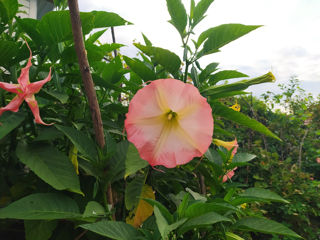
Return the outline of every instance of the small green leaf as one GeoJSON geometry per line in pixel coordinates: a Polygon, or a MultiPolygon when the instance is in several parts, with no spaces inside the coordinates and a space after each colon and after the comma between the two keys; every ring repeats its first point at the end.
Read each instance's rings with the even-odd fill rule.
{"type": "Polygon", "coordinates": [[[239,209],[230,204],[226,203],[210,203],[196,202],[188,207],[185,213],[185,216],[189,218],[197,217],[205,214],[209,212],[216,212],[216,213],[224,215],[227,212],[237,212],[240,210],[239,209]]]}
{"type": "Polygon", "coordinates": [[[194,10],[193,17],[193,21],[192,26],[194,27],[205,17],[204,15],[214,0],[201,0],[196,6],[194,10]]]}
{"type": "Polygon", "coordinates": [[[168,227],[168,223],[165,218],[162,214],[157,206],[154,206],[154,213],[156,220],[157,226],[162,238],[162,239],[166,239],[168,234],[169,234],[168,227]]]}
{"type": "Polygon", "coordinates": [[[256,159],[256,155],[247,153],[238,153],[233,157],[232,162],[233,163],[239,163],[248,162],[254,159],[255,157],[256,159]]]}
{"type": "Polygon", "coordinates": [[[213,72],[217,70],[217,66],[220,64],[218,63],[213,62],[213,63],[208,64],[205,69],[201,72],[199,76],[199,81],[201,82],[205,82],[203,81],[207,80],[208,76],[213,72]]]}
{"type": "Polygon", "coordinates": [[[214,102],[212,105],[213,110],[213,114],[216,115],[220,116],[224,118],[232,121],[250,128],[254,130],[264,134],[267,136],[270,136],[280,141],[282,140],[269,130],[269,129],[259,122],[243,114],[223,105],[219,102],[214,102]]]}
{"type": "Polygon", "coordinates": [[[98,28],[109,27],[126,25],[133,24],[120,17],[118,14],[110,12],[100,11],[93,11],[89,13],[93,16],[93,24],[94,28],[98,28]]]}
{"type": "Polygon", "coordinates": [[[14,219],[37,220],[69,219],[77,218],[81,217],[78,206],[74,200],[64,195],[55,193],[38,193],[29,195],[12,203],[4,208],[0,209],[0,219],[10,218],[14,219]]]}
{"type": "Polygon", "coordinates": [[[198,228],[214,224],[220,222],[231,222],[231,220],[214,212],[210,212],[200,216],[192,218],[185,222],[178,230],[178,235],[185,233],[185,232],[194,228],[198,228]]]}
{"type": "Polygon", "coordinates": [[[259,188],[248,188],[250,189],[246,189],[240,196],[245,197],[253,197],[269,201],[285,203],[290,203],[277,194],[267,189],[259,188]]]}
{"type": "Polygon", "coordinates": [[[173,223],[174,219],[172,214],[169,211],[164,205],[157,201],[152,199],[147,199],[145,198],[143,199],[151,205],[155,207],[156,206],[161,213],[165,218],[166,222],[170,224],[173,223]]]}
{"type": "Polygon", "coordinates": [[[83,218],[104,216],[106,213],[104,207],[99,203],[95,201],[89,201],[86,206],[82,218],[83,216],[83,218]]]}
{"type": "Polygon", "coordinates": [[[141,195],[142,189],[144,185],[145,181],[145,177],[143,176],[136,176],[135,179],[128,184],[125,190],[125,205],[127,210],[133,210],[138,204],[140,199],[139,198],[141,195]]]}
{"type": "Polygon", "coordinates": [[[124,56],[123,57],[126,63],[130,68],[133,71],[138,75],[145,81],[147,82],[148,81],[156,79],[155,73],[141,61],[137,59],[132,59],[128,57],[124,56]]]}
{"type": "Polygon", "coordinates": [[[227,44],[233,41],[254,30],[262,26],[258,25],[254,26],[238,24],[225,24],[215,27],[211,28],[201,33],[198,39],[197,44],[199,47],[206,39],[206,41],[203,48],[204,55],[212,53],[217,51],[222,47],[227,44]]]}
{"type": "Polygon", "coordinates": [[[107,30],[107,28],[96,32],[89,36],[90,37],[86,40],[86,44],[94,44],[107,30]]]}
{"type": "Polygon", "coordinates": [[[65,134],[75,146],[79,151],[81,153],[91,160],[97,160],[98,156],[97,155],[97,151],[95,145],[95,143],[86,135],[82,132],[74,128],[55,124],[54,126],[59,130],[65,134]]]}
{"type": "Polygon", "coordinates": [[[225,70],[216,73],[210,76],[209,83],[212,85],[218,82],[218,81],[230,79],[245,77],[248,77],[248,75],[242,73],[234,70],[225,70]]]}
{"type": "Polygon", "coordinates": [[[69,95],[63,92],[59,92],[54,90],[50,90],[42,89],[42,91],[48,94],[53,97],[57,100],[58,100],[63,104],[67,103],[69,98],[69,95]]]}
{"type": "Polygon", "coordinates": [[[25,236],[26,240],[48,240],[51,236],[53,232],[57,225],[57,221],[51,221],[31,220],[25,220],[24,222],[25,232],[25,236]]]}
{"type": "Polygon", "coordinates": [[[181,1],[182,0],[165,0],[167,1],[167,5],[168,11],[171,17],[170,23],[178,30],[181,36],[183,36],[186,28],[187,22],[187,14],[184,6],[181,1]]]}
{"type": "Polygon", "coordinates": [[[125,178],[130,175],[135,173],[139,170],[147,166],[148,166],[148,162],[140,158],[139,152],[138,151],[135,146],[131,143],[130,142],[128,149],[125,164],[125,178]]]}
{"type": "Polygon", "coordinates": [[[0,117],[0,140],[21,124],[24,120],[26,116],[23,113],[19,112],[16,113],[12,112],[4,112],[0,117]]]}
{"type": "Polygon", "coordinates": [[[38,143],[39,144],[27,145],[19,144],[17,148],[16,153],[20,161],[27,165],[35,174],[43,180],[54,188],[58,190],[67,190],[84,195],[83,194],[80,189],[79,179],[75,172],[74,168],[67,156],[60,152],[52,146],[38,143]]]}
{"type": "Polygon", "coordinates": [[[246,217],[241,219],[232,226],[236,229],[237,229],[245,231],[252,231],[264,233],[269,234],[276,234],[293,237],[298,238],[302,238],[302,237],[283,225],[277,222],[263,218],[257,217],[246,217]]]}
{"type": "Polygon", "coordinates": [[[140,234],[135,228],[130,225],[123,222],[111,221],[103,220],[95,223],[85,224],[80,225],[80,227],[96,233],[103,236],[113,239],[118,240],[131,240],[139,237],[141,235],[140,234]]]}
{"type": "Polygon", "coordinates": [[[155,63],[158,64],[162,65],[165,69],[174,75],[175,74],[176,74],[180,67],[181,63],[180,59],[175,53],[171,52],[168,50],[156,47],[148,46],[144,46],[140,44],[135,43],[134,45],[144,53],[150,57],[154,59],[155,63]]]}

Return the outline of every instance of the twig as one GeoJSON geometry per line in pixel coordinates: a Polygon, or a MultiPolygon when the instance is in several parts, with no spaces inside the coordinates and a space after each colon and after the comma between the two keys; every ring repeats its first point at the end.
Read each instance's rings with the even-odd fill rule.
{"type": "Polygon", "coordinates": [[[68,3],[70,11],[70,15],[72,27],[73,37],[74,35],[75,48],[78,58],[79,66],[82,77],[83,82],[85,91],[89,104],[95,135],[96,140],[99,146],[103,148],[105,144],[105,141],[103,127],[100,110],[98,103],[93,81],[92,78],[84,44],[83,36],[80,18],[78,2],[77,0],[68,0],[68,3]]]}
{"type": "Polygon", "coordinates": [[[300,142],[299,151],[298,164],[300,169],[301,169],[302,159],[302,150],[304,143],[304,141],[308,133],[309,129],[307,128],[305,131],[305,132],[300,142]]]}

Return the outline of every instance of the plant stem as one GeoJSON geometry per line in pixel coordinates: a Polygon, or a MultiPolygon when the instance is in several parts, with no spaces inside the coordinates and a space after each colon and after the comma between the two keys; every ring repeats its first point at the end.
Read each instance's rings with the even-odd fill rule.
{"type": "Polygon", "coordinates": [[[84,44],[83,36],[80,18],[79,8],[77,0],[68,0],[68,3],[70,11],[70,15],[72,27],[73,37],[74,35],[75,48],[78,58],[79,66],[82,77],[83,82],[85,91],[89,104],[93,125],[95,136],[96,141],[101,148],[103,148],[105,144],[105,141],[100,109],[98,103],[93,81],[92,78],[84,44]]]}

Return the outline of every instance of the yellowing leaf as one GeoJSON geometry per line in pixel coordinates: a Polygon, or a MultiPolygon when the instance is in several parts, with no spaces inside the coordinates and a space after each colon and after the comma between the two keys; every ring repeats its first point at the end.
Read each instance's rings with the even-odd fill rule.
{"type": "Polygon", "coordinates": [[[74,145],[71,149],[70,147],[69,156],[69,158],[74,166],[75,168],[75,172],[76,170],[77,175],[79,175],[78,166],[78,161],[77,156],[78,150],[74,145]]]}
{"type": "Polygon", "coordinates": [[[149,217],[153,214],[153,206],[152,206],[148,203],[141,198],[147,198],[154,199],[155,199],[155,195],[151,186],[145,184],[142,189],[140,200],[137,206],[134,210],[130,212],[128,217],[126,218],[126,222],[137,228],[149,217]]]}

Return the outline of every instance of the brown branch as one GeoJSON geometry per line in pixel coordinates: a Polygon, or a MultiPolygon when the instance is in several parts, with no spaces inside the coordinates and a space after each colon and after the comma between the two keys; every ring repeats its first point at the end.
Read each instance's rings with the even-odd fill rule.
{"type": "Polygon", "coordinates": [[[80,18],[79,8],[78,4],[78,0],[68,0],[68,3],[70,11],[70,15],[72,27],[73,37],[74,35],[75,48],[78,58],[79,66],[82,77],[83,82],[85,91],[89,104],[93,125],[95,136],[96,141],[101,148],[103,148],[105,144],[105,141],[103,127],[100,110],[98,103],[93,81],[92,78],[85,48],[80,18]]]}

